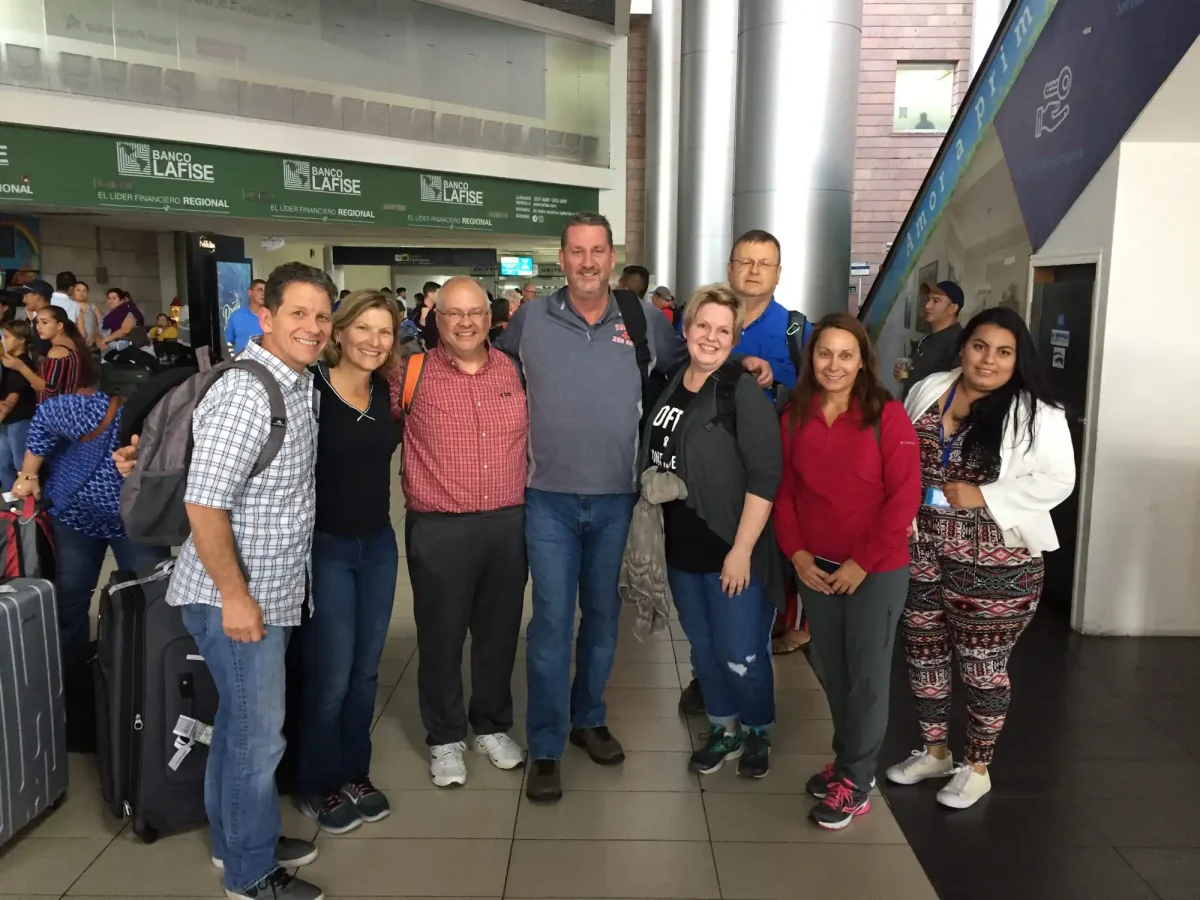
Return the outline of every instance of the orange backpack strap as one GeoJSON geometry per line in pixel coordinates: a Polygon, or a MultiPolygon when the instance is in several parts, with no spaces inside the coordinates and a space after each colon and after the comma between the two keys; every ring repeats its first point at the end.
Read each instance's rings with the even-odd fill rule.
{"type": "Polygon", "coordinates": [[[419,353],[408,357],[406,361],[401,390],[401,408],[402,414],[407,415],[411,409],[425,362],[425,353],[419,353]]]}

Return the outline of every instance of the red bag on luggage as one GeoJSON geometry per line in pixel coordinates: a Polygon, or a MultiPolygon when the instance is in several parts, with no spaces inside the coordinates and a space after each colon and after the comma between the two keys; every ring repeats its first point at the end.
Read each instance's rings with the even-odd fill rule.
{"type": "Polygon", "coordinates": [[[34,497],[30,496],[0,505],[0,578],[36,578],[54,582],[56,578],[56,556],[48,513],[40,508],[34,497]]]}

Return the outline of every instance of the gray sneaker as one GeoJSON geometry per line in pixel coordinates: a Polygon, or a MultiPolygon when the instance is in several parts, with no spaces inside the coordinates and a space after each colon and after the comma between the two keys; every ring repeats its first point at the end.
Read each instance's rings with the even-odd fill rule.
{"type": "MultiPolygon", "coordinates": [[[[309,864],[315,861],[318,855],[318,850],[314,844],[307,841],[285,837],[281,837],[277,842],[276,851],[276,861],[279,866],[291,869],[295,869],[309,864]]],[[[224,870],[223,860],[213,856],[210,861],[218,869],[224,870]]]]}
{"type": "Polygon", "coordinates": [[[300,805],[301,811],[316,822],[322,831],[332,834],[343,834],[360,827],[363,821],[354,805],[337,791],[331,791],[324,794],[306,799],[300,805]]]}
{"type": "Polygon", "coordinates": [[[341,793],[353,806],[362,820],[369,823],[378,821],[390,815],[390,805],[385,795],[374,786],[368,777],[363,777],[353,779],[341,788],[341,793]]]}
{"type": "Polygon", "coordinates": [[[228,900],[324,900],[323,891],[315,885],[291,875],[280,866],[251,887],[238,891],[225,889],[225,894],[228,900]]]}

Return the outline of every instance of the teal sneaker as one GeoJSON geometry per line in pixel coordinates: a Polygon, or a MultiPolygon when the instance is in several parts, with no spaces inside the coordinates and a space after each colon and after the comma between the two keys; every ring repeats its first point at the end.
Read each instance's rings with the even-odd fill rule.
{"type": "Polygon", "coordinates": [[[689,771],[705,775],[714,773],[721,769],[726,760],[737,760],[743,753],[742,734],[735,732],[727,732],[723,726],[714,725],[709,732],[706,745],[702,748],[693,752],[689,764],[689,771]]]}

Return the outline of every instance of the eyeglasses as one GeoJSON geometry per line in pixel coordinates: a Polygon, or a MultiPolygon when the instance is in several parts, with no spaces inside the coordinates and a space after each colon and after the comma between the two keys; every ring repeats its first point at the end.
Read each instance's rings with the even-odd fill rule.
{"type": "Polygon", "coordinates": [[[740,269],[750,269],[748,270],[760,269],[766,271],[774,270],[780,268],[779,264],[771,264],[760,260],[750,259],[731,259],[731,263],[736,267],[740,269]]]}
{"type": "Polygon", "coordinates": [[[450,309],[452,310],[438,311],[438,315],[443,316],[453,321],[458,321],[465,318],[476,321],[482,321],[489,314],[490,310],[477,309],[473,310],[468,310],[450,309]]]}

